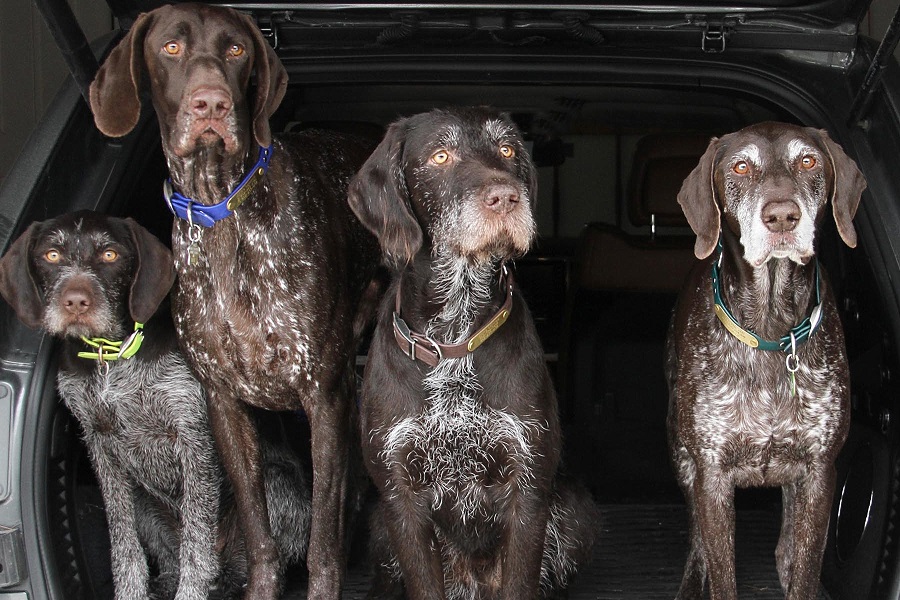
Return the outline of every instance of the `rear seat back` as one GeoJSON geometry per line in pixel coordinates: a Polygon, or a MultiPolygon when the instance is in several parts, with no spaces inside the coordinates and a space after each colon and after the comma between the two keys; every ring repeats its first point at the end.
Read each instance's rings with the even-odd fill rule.
{"type": "Polygon", "coordinates": [[[693,252],[693,237],[676,199],[683,180],[696,165],[708,142],[709,136],[652,135],[641,139],[636,149],[626,204],[621,212],[625,228],[642,233],[628,233],[621,227],[598,223],[588,224],[581,233],[574,263],[566,327],[568,333],[562,365],[565,371],[564,400],[568,405],[576,435],[570,437],[577,455],[590,456],[597,469],[599,486],[612,488],[627,480],[629,489],[639,494],[642,482],[651,488],[662,482],[674,484],[667,458],[665,424],[668,396],[663,370],[664,345],[670,316],[679,290],[696,261],[693,252]]]}

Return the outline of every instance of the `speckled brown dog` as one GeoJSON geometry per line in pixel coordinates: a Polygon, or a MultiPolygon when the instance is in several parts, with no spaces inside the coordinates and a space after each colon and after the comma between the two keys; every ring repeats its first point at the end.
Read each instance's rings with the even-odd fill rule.
{"type": "Polygon", "coordinates": [[[703,260],[692,273],[678,301],[668,338],[667,373],[670,391],[669,434],[672,459],[690,510],[691,547],[678,598],[699,599],[708,580],[711,600],[736,599],[734,552],[734,487],[779,486],[783,489],[783,522],[776,554],[780,582],[789,600],[815,599],[835,481],[834,459],[843,444],[849,425],[849,375],[842,328],[827,277],[814,255],[815,234],[829,201],[839,234],[847,245],[856,246],[856,233],[851,222],[866,184],[855,164],[824,131],[778,123],[762,123],[713,140],[697,166],[684,183],[678,199],[696,236],[695,254],[703,260]]]}
{"type": "Polygon", "coordinates": [[[379,286],[370,283],[379,261],[376,241],[355,219],[346,202],[347,182],[371,150],[364,140],[334,133],[310,131],[291,136],[272,137],[268,118],[282,101],[288,79],[284,67],[250,18],[228,8],[180,3],[142,14],[102,66],[91,88],[91,104],[98,127],[109,136],[125,135],[139,119],[141,85],[149,86],[171,175],[170,204],[177,216],[172,241],[178,278],[173,303],[175,322],[186,357],[209,394],[210,423],[239,507],[251,559],[247,598],[274,599],[280,587],[277,549],[272,539],[262,487],[259,444],[247,405],[276,410],[304,409],[311,427],[313,471],[312,524],[308,556],[310,598],[340,598],[345,558],[345,507],[348,485],[348,454],[355,389],[354,359],[361,331],[371,315],[379,286]],[[255,94],[248,93],[251,73],[255,71],[255,94]]]}

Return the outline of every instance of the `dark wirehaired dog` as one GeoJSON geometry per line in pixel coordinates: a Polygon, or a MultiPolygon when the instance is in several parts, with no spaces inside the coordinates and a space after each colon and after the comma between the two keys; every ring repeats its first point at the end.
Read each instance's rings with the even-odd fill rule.
{"type": "MultiPolygon", "coordinates": [[[[143,549],[158,561],[161,576],[155,592],[182,600],[205,600],[214,586],[224,596],[236,592],[246,575],[247,553],[208,424],[205,394],[178,350],[168,309],[159,309],[175,278],[170,251],[136,221],[82,211],[32,224],[0,259],[0,292],[25,324],[42,329],[63,340],[57,381],[61,397],[82,426],[84,440],[102,492],[111,537],[113,578],[117,600],[148,598],[149,567],[143,549]]],[[[297,561],[305,552],[310,520],[308,484],[301,465],[288,449],[264,443],[266,493],[279,550],[287,563],[297,561]]]]}
{"type": "Polygon", "coordinates": [[[847,246],[856,246],[856,233],[851,222],[866,184],[856,165],[825,131],[781,123],[762,123],[712,140],[697,166],[685,181],[677,199],[697,237],[694,254],[704,260],[694,269],[680,297],[669,332],[666,370],[670,389],[669,436],[672,459],[690,510],[691,546],[678,598],[700,598],[708,580],[711,598],[718,600],[737,598],[734,559],[734,487],[781,486],[783,494],[783,521],[776,556],[781,585],[789,600],[815,599],[835,484],[834,462],[849,428],[849,374],[842,327],[827,276],[815,257],[815,237],[829,201],[838,232],[847,246]]]}
{"type": "Polygon", "coordinates": [[[176,217],[172,241],[178,280],[173,295],[175,322],[184,354],[209,395],[210,424],[234,492],[248,546],[252,549],[247,598],[273,600],[281,587],[278,550],[272,539],[263,487],[258,436],[250,416],[250,405],[270,410],[304,410],[310,423],[313,472],[312,525],[307,561],[310,597],[339,599],[345,566],[346,508],[350,477],[351,433],[356,390],[355,357],[362,330],[371,320],[382,286],[373,280],[380,259],[376,240],[359,224],[346,203],[346,186],[375,144],[356,136],[309,130],[292,135],[272,136],[269,119],[280,104],[287,86],[286,70],[251,18],[232,9],[201,4],[176,4],[141,14],[101,67],[91,87],[91,105],[98,128],[111,137],[126,135],[138,122],[142,89],[149,88],[171,177],[166,196],[176,217]]]}
{"type": "Polygon", "coordinates": [[[509,261],[528,250],[536,231],[531,209],[537,177],[518,129],[508,117],[487,108],[464,108],[424,113],[393,123],[379,146],[350,184],[350,203],[357,215],[379,238],[384,252],[396,268],[393,284],[382,304],[365,372],[361,411],[364,459],[380,493],[380,504],[372,520],[376,579],[370,597],[404,597],[413,599],[462,598],[530,599],[560,589],[593,544],[595,508],[587,493],[560,482],[557,477],[561,443],[555,395],[531,316],[514,283],[509,261]]]}

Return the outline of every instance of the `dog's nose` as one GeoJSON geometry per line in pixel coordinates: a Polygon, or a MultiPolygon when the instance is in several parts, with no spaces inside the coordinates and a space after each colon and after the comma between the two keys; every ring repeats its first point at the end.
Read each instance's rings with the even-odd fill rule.
{"type": "Polygon", "coordinates": [[[773,200],[766,203],[763,207],[761,217],[767,229],[772,232],[783,232],[792,231],[796,226],[800,219],[801,214],[798,206],[793,200],[773,200]]]}
{"type": "Polygon", "coordinates": [[[496,184],[486,188],[483,200],[484,204],[489,208],[498,213],[505,214],[513,210],[519,201],[519,195],[518,191],[514,186],[507,184],[496,184]]]}
{"type": "Polygon", "coordinates": [[[192,93],[190,103],[191,110],[196,117],[203,118],[221,119],[227,116],[231,110],[233,105],[231,97],[226,91],[214,88],[201,88],[192,93]]]}
{"type": "Polygon", "coordinates": [[[86,291],[79,289],[69,289],[64,292],[61,298],[62,307],[67,312],[73,315],[80,315],[86,313],[91,307],[92,302],[90,296],[86,291]]]}

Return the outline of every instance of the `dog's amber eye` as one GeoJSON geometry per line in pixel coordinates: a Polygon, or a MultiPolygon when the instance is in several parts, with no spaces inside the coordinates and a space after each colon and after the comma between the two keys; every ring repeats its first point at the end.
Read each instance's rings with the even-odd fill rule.
{"type": "Polygon", "coordinates": [[[117,252],[111,249],[107,249],[102,253],[101,257],[104,262],[111,263],[116,261],[119,256],[117,252]]]}
{"type": "Polygon", "coordinates": [[[44,257],[47,262],[52,263],[57,263],[61,260],[62,256],[61,252],[55,249],[50,249],[45,253],[44,257]]]}
{"type": "Polygon", "coordinates": [[[499,150],[501,155],[505,158],[511,158],[515,156],[515,151],[513,147],[509,145],[502,145],[499,150]]]}
{"type": "Polygon", "coordinates": [[[440,165],[444,164],[449,160],[450,156],[446,150],[441,150],[431,155],[431,161],[436,164],[440,165]]]}
{"type": "Polygon", "coordinates": [[[243,55],[245,51],[244,47],[240,44],[233,44],[229,49],[229,54],[233,57],[239,57],[243,55]]]}
{"type": "Polygon", "coordinates": [[[816,158],[810,155],[804,155],[801,160],[801,166],[805,169],[811,169],[816,166],[817,162],[816,158]]]}
{"type": "Polygon", "coordinates": [[[748,173],[750,169],[749,164],[745,161],[738,161],[732,168],[735,173],[740,175],[744,175],[748,173]]]}
{"type": "Polygon", "coordinates": [[[170,55],[178,55],[181,51],[181,44],[176,41],[169,41],[163,46],[163,50],[170,55]]]}

